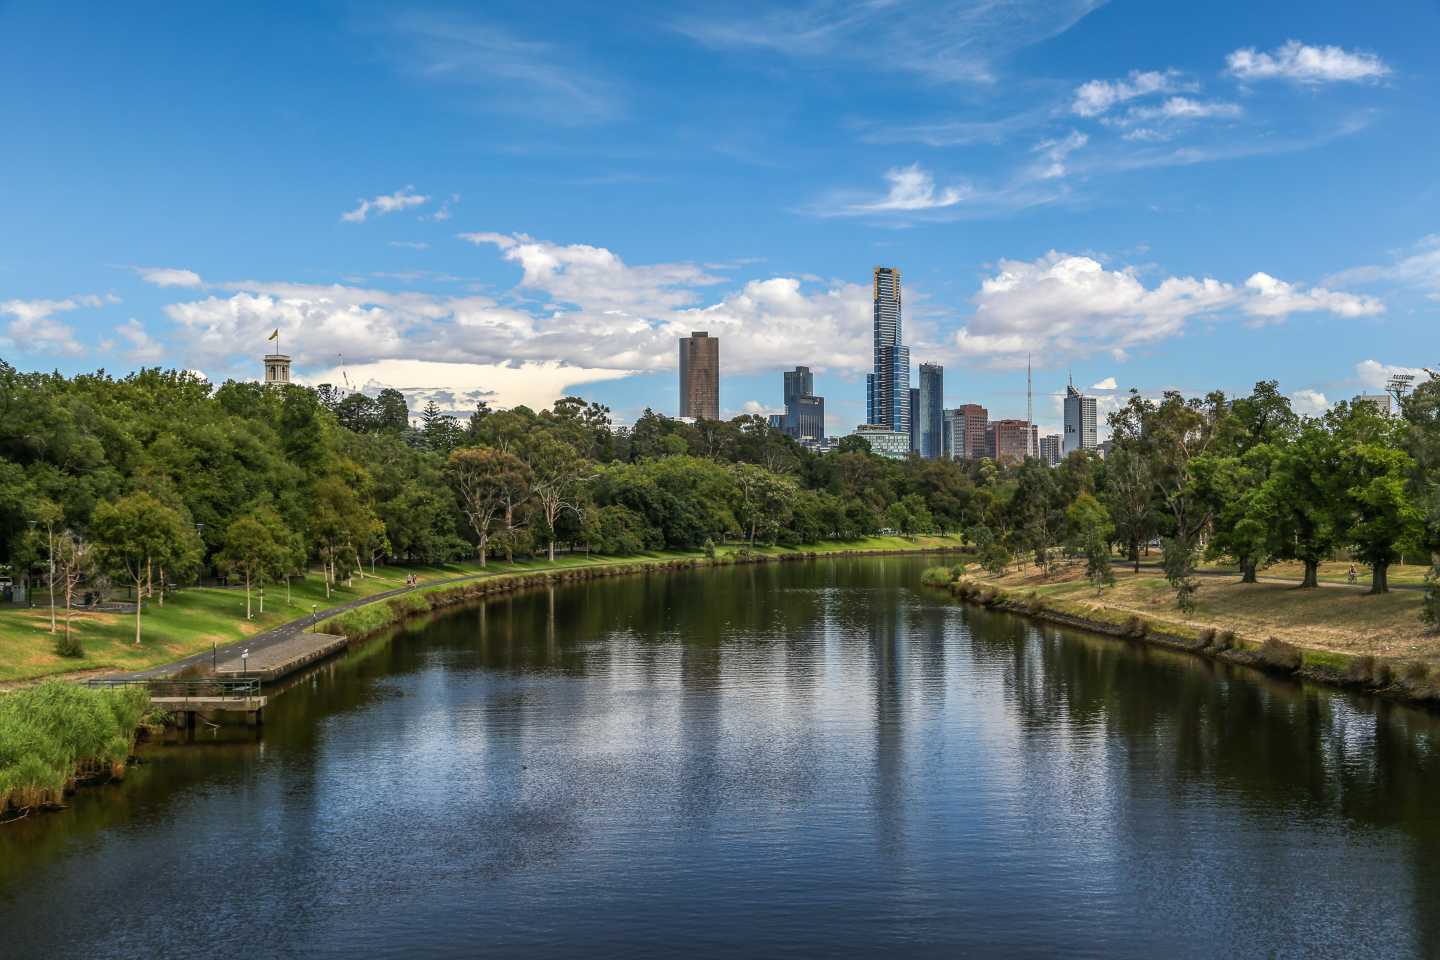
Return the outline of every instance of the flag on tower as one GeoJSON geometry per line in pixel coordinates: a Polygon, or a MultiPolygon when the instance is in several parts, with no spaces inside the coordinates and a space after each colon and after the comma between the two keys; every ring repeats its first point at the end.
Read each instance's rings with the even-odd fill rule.
{"type": "Polygon", "coordinates": [[[279,331],[277,327],[272,333],[266,340],[277,340],[279,331]]]}

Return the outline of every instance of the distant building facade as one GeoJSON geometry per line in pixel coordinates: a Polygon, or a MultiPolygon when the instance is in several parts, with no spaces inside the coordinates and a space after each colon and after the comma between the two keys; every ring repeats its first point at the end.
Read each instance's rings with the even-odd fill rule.
{"type": "Polygon", "coordinates": [[[910,412],[908,430],[912,452],[920,452],[920,421],[918,415],[920,391],[918,387],[912,387],[909,391],[910,395],[909,408],[910,412]]]}
{"type": "Polygon", "coordinates": [[[1038,438],[1039,458],[1044,462],[1052,466],[1059,464],[1062,458],[1062,453],[1063,438],[1059,435],[1053,434],[1038,438]]]}
{"type": "Polygon", "coordinates": [[[701,331],[679,340],[679,416],[684,418],[719,420],[719,340],[701,331]]]}
{"type": "Polygon", "coordinates": [[[265,355],[264,360],[265,374],[264,385],[269,386],[284,385],[290,383],[291,357],[284,354],[276,353],[265,355]]]}
{"type": "Polygon", "coordinates": [[[963,420],[964,427],[961,439],[956,440],[953,454],[956,459],[977,460],[990,456],[987,442],[988,410],[983,406],[976,404],[964,404],[954,410],[954,414],[963,420]]]}
{"type": "Polygon", "coordinates": [[[909,351],[902,341],[902,297],[901,274],[897,268],[879,266],[873,270],[873,372],[867,376],[867,423],[908,434],[910,429],[910,362],[909,351]]]}
{"type": "Polygon", "coordinates": [[[989,456],[998,463],[1017,464],[1023,463],[1029,450],[1030,426],[1025,420],[1011,419],[1003,419],[989,423],[987,430],[987,446],[989,456]]]}
{"type": "Polygon", "coordinates": [[[818,441],[825,438],[824,415],[824,398],[814,395],[813,374],[808,367],[798,366],[793,370],[784,372],[784,395],[785,413],[782,417],[781,430],[793,438],[800,439],[808,437],[818,441]]]}
{"type": "Polygon", "coordinates": [[[919,377],[918,402],[912,412],[912,417],[918,421],[918,450],[924,458],[937,459],[944,455],[943,367],[938,364],[922,363],[919,367],[919,377]]]}
{"type": "Polygon", "coordinates": [[[1097,445],[1097,406],[1095,397],[1083,396],[1072,384],[1067,386],[1063,408],[1064,414],[1063,457],[1079,449],[1095,449],[1097,445]]]}
{"type": "Polygon", "coordinates": [[[908,432],[891,430],[885,424],[865,424],[857,427],[852,435],[861,437],[869,443],[874,454],[893,459],[905,459],[910,451],[910,437],[908,432]]]}
{"type": "Polygon", "coordinates": [[[1363,404],[1367,404],[1373,407],[1376,412],[1383,416],[1390,416],[1394,412],[1392,397],[1388,394],[1363,394],[1355,397],[1352,402],[1352,407],[1357,407],[1363,404]]]}

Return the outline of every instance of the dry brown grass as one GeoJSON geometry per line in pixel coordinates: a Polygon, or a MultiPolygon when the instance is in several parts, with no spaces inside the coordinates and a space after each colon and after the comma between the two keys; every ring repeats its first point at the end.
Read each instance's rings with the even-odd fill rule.
{"type": "Polygon", "coordinates": [[[1117,584],[1097,598],[1094,588],[1085,580],[1081,564],[1071,564],[1045,579],[1035,567],[994,581],[1008,588],[1036,589],[1042,595],[1098,611],[1107,611],[1109,621],[1131,613],[1188,627],[1197,635],[1207,627],[1232,631],[1255,644],[1269,636],[1305,648],[1346,654],[1440,661],[1440,635],[1428,631],[1418,619],[1422,594],[1408,589],[1372,597],[1357,589],[1326,587],[1305,590],[1283,583],[1242,584],[1238,578],[1203,577],[1195,611],[1187,617],[1176,608],[1173,591],[1163,578],[1149,571],[1138,576],[1117,570],[1117,584]]]}

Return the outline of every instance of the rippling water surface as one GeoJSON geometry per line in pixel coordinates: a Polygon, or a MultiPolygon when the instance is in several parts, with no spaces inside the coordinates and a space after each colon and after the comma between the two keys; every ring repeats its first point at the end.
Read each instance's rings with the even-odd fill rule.
{"type": "Polygon", "coordinates": [[[410,627],[323,667],[273,704],[261,740],[235,733],[150,748],[125,785],[82,792],[68,811],[0,826],[0,957],[821,956],[1440,956],[1440,723],[1433,714],[1314,689],[1182,655],[1047,627],[958,605],[918,584],[923,559],[821,561],[578,584],[511,597],[410,627]]]}

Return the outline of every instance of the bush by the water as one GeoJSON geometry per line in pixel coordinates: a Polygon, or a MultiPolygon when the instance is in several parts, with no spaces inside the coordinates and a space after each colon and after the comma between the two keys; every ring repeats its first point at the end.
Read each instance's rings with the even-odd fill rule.
{"type": "Polygon", "coordinates": [[[119,773],[129,755],[136,730],[150,703],[143,688],[93,689],[59,681],[52,681],[0,696],[0,812],[9,807],[22,808],[60,801],[65,791],[78,777],[119,773]]]}
{"type": "Polygon", "coordinates": [[[944,587],[952,582],[953,577],[951,568],[937,566],[927,568],[922,572],[920,580],[923,585],[935,587],[944,587]]]}
{"type": "Polygon", "coordinates": [[[1132,615],[1125,622],[1122,627],[1122,635],[1129,638],[1139,639],[1145,637],[1149,631],[1149,624],[1141,618],[1137,616],[1132,615]]]}
{"type": "Polygon", "coordinates": [[[1299,669],[1302,663],[1302,656],[1298,647],[1274,637],[1269,637],[1264,643],[1259,652],[1259,658],[1262,664],[1271,669],[1287,672],[1293,672],[1299,669]]]}

